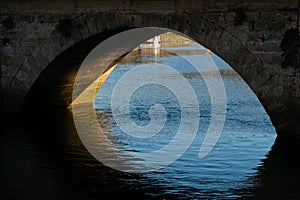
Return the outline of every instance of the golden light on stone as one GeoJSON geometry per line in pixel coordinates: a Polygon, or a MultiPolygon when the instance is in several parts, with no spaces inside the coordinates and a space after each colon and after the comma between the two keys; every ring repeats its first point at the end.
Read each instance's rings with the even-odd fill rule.
{"type": "Polygon", "coordinates": [[[69,106],[69,107],[86,104],[91,104],[94,100],[100,88],[103,84],[110,74],[114,69],[117,65],[116,63],[114,66],[113,66],[103,74],[97,79],[78,96],[69,106]]]}

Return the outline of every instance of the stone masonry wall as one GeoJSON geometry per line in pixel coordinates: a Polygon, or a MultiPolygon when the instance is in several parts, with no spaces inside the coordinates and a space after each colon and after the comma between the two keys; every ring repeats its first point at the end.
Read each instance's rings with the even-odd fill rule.
{"type": "Polygon", "coordinates": [[[297,26],[298,11],[297,6],[297,1],[270,0],[264,1],[230,1],[226,0],[218,1],[197,0],[149,1],[98,1],[94,0],[82,1],[71,1],[63,0],[55,2],[41,1],[12,1],[1,1],[0,35],[1,43],[1,96],[2,110],[11,112],[15,112],[19,110],[28,92],[45,68],[59,55],[71,46],[84,39],[107,30],[128,27],[147,27],[152,26],[168,28],[179,31],[195,39],[200,43],[213,51],[231,65],[244,79],[253,90],[264,106],[279,133],[287,134],[300,135],[299,118],[300,103],[299,68],[288,67],[284,68],[280,65],[283,59],[280,45],[283,35],[286,30],[297,26]],[[64,35],[56,27],[61,19],[69,19],[71,24],[71,31],[69,36],[64,35]],[[12,24],[2,23],[9,18],[12,24]]]}

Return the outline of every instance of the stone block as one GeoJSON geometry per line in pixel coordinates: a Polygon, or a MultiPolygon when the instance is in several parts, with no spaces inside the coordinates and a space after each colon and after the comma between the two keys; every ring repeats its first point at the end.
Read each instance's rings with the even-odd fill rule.
{"type": "Polygon", "coordinates": [[[40,67],[40,65],[33,56],[31,56],[24,62],[23,66],[24,65],[26,69],[28,64],[28,68],[29,66],[31,70],[32,71],[37,74],[40,74],[42,72],[43,68],[41,65],[40,67]]]}
{"type": "Polygon", "coordinates": [[[0,76],[4,77],[8,77],[12,78],[16,76],[16,74],[19,69],[19,67],[17,66],[11,65],[9,66],[5,65],[1,65],[2,75],[0,76]]]}
{"type": "Polygon", "coordinates": [[[87,25],[89,32],[90,35],[94,35],[98,33],[99,33],[96,22],[95,21],[93,18],[91,18],[87,20],[87,25]]]}
{"type": "Polygon", "coordinates": [[[47,62],[49,63],[58,55],[57,51],[58,51],[57,47],[58,48],[53,41],[49,40],[47,40],[40,48],[43,55],[43,58],[44,56],[46,60],[47,58],[47,62]]]}
{"type": "Polygon", "coordinates": [[[32,55],[35,59],[37,64],[43,69],[46,68],[47,64],[48,66],[48,62],[47,57],[44,56],[47,55],[48,50],[45,51],[47,52],[43,52],[42,49],[38,48],[37,48],[33,51],[32,55]]]}
{"type": "MultiPolygon", "coordinates": [[[[129,22],[129,24],[133,24],[137,27],[142,27],[142,23],[143,19],[142,21],[142,16],[133,14],[132,15],[128,15],[127,22],[129,22]]],[[[122,16],[122,17],[124,21],[125,16],[122,16]]],[[[125,21],[124,24],[127,24],[125,21]]]]}
{"type": "Polygon", "coordinates": [[[16,77],[27,89],[31,89],[30,88],[38,76],[38,75],[33,72],[29,72],[27,73],[22,69],[20,69],[17,74],[16,77]]]}
{"type": "MultiPolygon", "coordinates": [[[[263,85],[267,84],[265,83],[272,77],[270,77],[271,75],[264,70],[265,71],[261,71],[251,83],[252,86],[254,90],[258,90],[259,88],[263,88],[263,85]]],[[[266,94],[266,92],[263,93],[266,94]]]]}
{"type": "Polygon", "coordinates": [[[27,88],[29,88],[27,82],[28,84],[29,80],[27,74],[28,73],[26,73],[21,69],[20,69],[17,74],[16,77],[22,84],[23,82],[23,85],[27,88]]]}
{"type": "Polygon", "coordinates": [[[95,15],[95,19],[97,27],[97,28],[99,31],[100,32],[106,30],[107,30],[107,25],[105,19],[105,17],[103,13],[97,13],[96,17],[95,15]]]}
{"type": "Polygon", "coordinates": [[[283,87],[279,85],[278,86],[274,86],[273,92],[274,96],[275,99],[277,96],[277,98],[283,96],[285,91],[283,87]]]}
{"type": "Polygon", "coordinates": [[[72,38],[76,41],[81,41],[79,40],[84,39],[90,36],[89,29],[88,30],[87,20],[82,18],[79,19],[75,21],[74,22],[74,30],[72,30],[71,35],[72,38]]]}
{"type": "Polygon", "coordinates": [[[12,56],[16,56],[17,54],[17,49],[10,45],[6,45],[8,46],[1,46],[1,55],[12,56]]]}
{"type": "Polygon", "coordinates": [[[115,13],[105,13],[104,17],[105,23],[106,21],[106,26],[108,30],[112,30],[116,28],[119,25],[116,19],[115,13]]]}
{"type": "Polygon", "coordinates": [[[206,44],[209,49],[215,51],[213,52],[219,53],[220,50],[224,48],[224,46],[222,45],[223,40],[221,39],[224,33],[221,29],[217,30],[211,30],[207,36],[206,39],[206,44]]]}

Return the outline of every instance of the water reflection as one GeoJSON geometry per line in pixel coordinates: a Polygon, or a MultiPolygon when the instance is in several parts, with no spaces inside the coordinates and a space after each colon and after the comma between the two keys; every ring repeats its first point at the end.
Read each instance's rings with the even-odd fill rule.
{"type": "Polygon", "coordinates": [[[159,59],[156,57],[170,57],[176,55],[186,55],[184,56],[191,55],[209,55],[213,53],[210,50],[206,49],[198,49],[199,45],[197,45],[190,46],[190,49],[182,49],[162,48],[163,49],[157,48],[137,48],[129,54],[132,56],[127,56],[123,58],[121,62],[123,63],[132,64],[136,64],[149,63],[150,61],[153,63],[161,63],[159,59]],[[141,57],[137,55],[142,55],[140,54],[144,55],[145,56],[141,57]],[[173,53],[171,52],[174,51],[173,53]]]}
{"type": "Polygon", "coordinates": [[[257,172],[255,175],[248,178],[248,181],[253,183],[253,187],[245,188],[238,188],[233,192],[239,193],[243,199],[300,199],[300,174],[299,170],[300,164],[300,149],[299,145],[297,141],[291,138],[277,137],[275,143],[272,148],[267,155],[266,158],[262,160],[262,164],[257,167],[257,172]]]}
{"type": "MultiPolygon", "coordinates": [[[[29,120],[29,116],[20,119],[10,118],[2,119],[0,139],[0,171],[1,175],[0,184],[1,189],[0,195],[1,199],[100,199],[107,195],[113,198],[120,199],[136,197],[142,199],[202,199],[222,199],[236,198],[247,199],[300,199],[299,189],[300,185],[299,158],[300,148],[296,141],[283,138],[277,138],[275,143],[268,155],[257,168],[257,172],[244,181],[250,182],[253,187],[239,188],[238,186],[231,191],[231,197],[228,193],[216,194],[212,189],[202,190],[181,187],[177,188],[177,192],[169,193],[166,188],[172,187],[172,183],[168,182],[161,173],[161,179],[148,178],[143,175],[128,174],[116,171],[101,164],[90,155],[82,144],[76,133],[71,112],[67,111],[60,111],[53,113],[41,114],[29,120]]],[[[107,119],[104,114],[101,118],[107,119]]]]}
{"type": "MultiPolygon", "coordinates": [[[[111,93],[117,80],[124,74],[142,62],[130,62],[136,60],[143,61],[143,63],[159,63],[171,66],[180,71],[193,87],[197,94],[201,116],[200,128],[194,143],[183,156],[171,165],[159,171],[145,175],[148,178],[162,181],[157,183],[168,194],[176,194],[183,198],[214,198],[223,199],[253,196],[251,192],[247,193],[243,188],[252,188],[256,184],[248,178],[254,177],[257,171],[256,167],[260,165],[263,158],[272,145],[275,138],[274,128],[258,100],[249,88],[237,74],[225,63],[214,55],[207,54],[196,55],[192,53],[187,55],[191,59],[198,59],[202,71],[201,75],[185,61],[178,57],[174,52],[197,48],[196,45],[169,48],[171,52],[166,49],[160,51],[165,53],[158,55],[150,51],[136,51],[126,57],[112,73],[100,90],[95,101],[95,106],[98,111],[107,113],[110,120],[111,134],[118,138],[116,144],[120,145],[125,151],[134,150],[140,152],[158,148],[169,140],[170,132],[177,129],[180,112],[176,99],[165,90],[154,86],[145,87],[141,90],[137,90],[131,100],[132,111],[130,114],[133,121],[140,124],[143,120],[147,121],[147,113],[150,105],[157,103],[162,103],[169,114],[167,124],[158,137],[143,141],[126,136],[113,122],[113,118],[111,114],[110,101],[111,93]],[[217,77],[217,72],[211,70],[206,62],[206,56],[212,56],[220,70],[226,88],[228,109],[224,130],[219,142],[211,154],[200,161],[196,155],[209,124],[211,104],[206,86],[203,80],[204,76],[207,80],[214,81],[217,77]],[[239,190],[243,190],[244,194],[240,194],[239,190]]],[[[160,73],[158,68],[156,79],[175,80],[178,78],[173,73],[160,73]]],[[[138,74],[138,78],[143,78],[142,74],[138,74]]]]}
{"type": "MultiPolygon", "coordinates": [[[[2,120],[0,139],[0,195],[1,199],[100,199],[108,196],[112,199],[125,199],[129,198],[148,199],[294,199],[300,199],[300,193],[298,189],[300,185],[299,156],[300,149],[295,141],[284,138],[277,138],[271,150],[269,150],[275,138],[274,130],[266,114],[255,96],[238,75],[215,55],[211,55],[219,68],[226,88],[228,108],[224,130],[219,142],[212,153],[205,159],[199,161],[197,154],[211,115],[209,109],[211,105],[208,96],[207,89],[201,76],[180,59],[166,49],[155,52],[149,49],[134,52],[124,59],[117,69],[112,73],[103,86],[95,102],[96,111],[92,107],[75,110],[64,110],[46,113],[28,114],[18,119],[8,117],[2,120]],[[96,160],[87,150],[78,136],[78,126],[75,127],[73,116],[76,112],[81,121],[81,131],[86,131],[92,140],[99,136],[99,126],[104,130],[101,141],[96,148],[102,150],[102,155],[108,158],[116,156],[111,150],[117,145],[126,150],[137,151],[159,147],[170,139],[173,135],[164,134],[156,138],[152,142],[132,140],[120,131],[113,120],[110,105],[110,98],[112,89],[115,83],[122,75],[136,64],[150,62],[168,64],[181,71],[184,77],[197,89],[202,122],[199,132],[194,144],[190,148],[181,158],[171,165],[163,169],[149,173],[139,174],[131,174],[115,170],[96,160]],[[89,112],[93,112],[96,118],[91,121],[89,112]],[[106,138],[110,141],[111,145],[107,146],[106,138]]],[[[165,134],[176,128],[180,113],[178,103],[171,101],[174,97],[166,91],[156,90],[161,96],[148,92],[153,90],[149,87],[137,94],[133,100],[138,106],[132,108],[132,118],[139,123],[145,123],[148,119],[147,109],[157,100],[164,102],[169,111],[168,115],[169,124],[165,130],[165,134]]],[[[195,50],[192,45],[172,48],[172,51],[187,51],[186,56],[194,57],[195,50]]],[[[208,70],[203,66],[203,75],[209,77],[213,80],[216,72],[208,70]]],[[[157,78],[166,79],[177,79],[173,74],[162,74],[157,78]]]]}
{"type": "MultiPolygon", "coordinates": [[[[1,199],[95,199],[109,197],[116,199],[122,199],[125,197],[135,197],[145,199],[152,197],[147,193],[162,193],[159,188],[151,186],[144,177],[132,174],[123,173],[107,167],[92,157],[90,153],[86,150],[78,136],[74,124],[72,114],[69,110],[50,113],[41,113],[37,116],[26,116],[20,119],[10,118],[5,120],[2,127],[0,145],[1,151],[1,163],[0,167],[1,177],[0,181],[1,191],[0,195],[1,199]]],[[[101,118],[105,118],[105,114],[101,118]]]]}

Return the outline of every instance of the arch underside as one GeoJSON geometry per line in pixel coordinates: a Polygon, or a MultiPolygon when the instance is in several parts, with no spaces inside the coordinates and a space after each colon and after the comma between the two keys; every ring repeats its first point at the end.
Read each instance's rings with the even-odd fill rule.
{"type": "Polygon", "coordinates": [[[77,104],[84,103],[92,103],[97,92],[101,84],[109,74],[114,66],[125,56],[133,50],[140,44],[155,36],[168,32],[170,29],[156,28],[149,28],[139,29],[126,28],[103,32],[79,42],[68,49],[54,59],[46,68],[32,86],[28,94],[25,102],[23,106],[23,110],[43,110],[61,108],[67,108],[72,102],[77,104]],[[115,37],[113,39],[109,39],[110,35],[115,37]]]}
{"type": "MultiPolygon", "coordinates": [[[[122,28],[110,31],[106,31],[92,36],[86,39],[82,40],[70,47],[55,58],[43,71],[39,76],[30,89],[23,104],[22,108],[23,112],[35,110],[37,111],[44,110],[64,108],[71,104],[72,100],[72,96],[74,83],[79,69],[82,63],[88,54],[100,43],[111,36],[131,28],[122,28]]],[[[118,60],[112,62],[112,64],[118,61],[118,60]]]]}
{"type": "MultiPolygon", "coordinates": [[[[86,70],[85,76],[77,77],[79,85],[74,85],[79,68],[86,57],[97,45],[112,36],[133,28],[129,26],[102,32],[91,36],[75,44],[56,57],[42,72],[32,86],[29,91],[23,105],[23,110],[43,110],[57,108],[67,108],[77,96],[95,81],[104,73],[112,67],[124,56],[144,41],[162,33],[166,32],[171,29],[160,29],[160,31],[149,32],[148,34],[140,33],[140,38],[132,37],[129,34],[127,39],[114,44],[116,48],[111,48],[109,52],[107,49],[98,49],[97,53],[101,52],[102,56],[95,60],[95,63],[88,63],[89,66],[81,68],[86,70]],[[97,74],[92,72],[97,70],[97,74]]],[[[294,109],[294,102],[288,99],[274,100],[273,96],[266,93],[265,88],[272,77],[265,68],[262,59],[254,54],[234,36],[220,27],[205,20],[201,25],[207,28],[205,31],[191,29],[185,30],[184,27],[175,27],[173,30],[184,32],[187,35],[202,45],[211,50],[219,56],[231,66],[234,70],[238,72],[254,92],[261,102],[271,119],[278,132],[287,132],[289,126],[295,126],[294,122],[297,121],[294,116],[290,118],[283,115],[283,110],[285,113],[298,111],[294,109]],[[292,105],[283,108],[281,104],[292,105]],[[281,105],[276,107],[277,103],[281,105]]]]}

